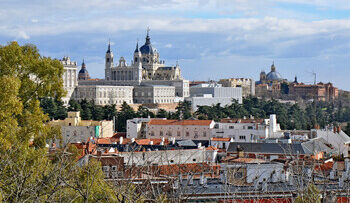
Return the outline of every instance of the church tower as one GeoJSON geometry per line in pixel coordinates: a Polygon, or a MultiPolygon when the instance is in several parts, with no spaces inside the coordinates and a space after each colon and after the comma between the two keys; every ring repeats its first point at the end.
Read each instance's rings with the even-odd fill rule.
{"type": "Polygon", "coordinates": [[[133,60],[134,64],[137,64],[141,62],[141,58],[142,58],[141,52],[138,45],[138,40],[136,46],[134,53],[134,62],[133,60]]]}
{"type": "Polygon", "coordinates": [[[111,69],[113,66],[113,52],[111,51],[110,42],[109,40],[108,48],[106,52],[105,59],[105,80],[110,80],[111,78],[111,69]]]}

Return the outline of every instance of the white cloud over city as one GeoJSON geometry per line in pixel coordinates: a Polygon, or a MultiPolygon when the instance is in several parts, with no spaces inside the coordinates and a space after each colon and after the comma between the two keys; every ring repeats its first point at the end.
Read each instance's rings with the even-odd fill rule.
{"type": "Polygon", "coordinates": [[[138,38],[143,44],[146,27],[150,26],[152,42],[157,47],[161,55],[170,65],[179,61],[184,76],[191,80],[204,80],[210,77],[217,79],[221,77],[252,77],[257,80],[259,72],[263,69],[267,70],[273,59],[276,63],[277,70],[285,77],[291,80],[297,75],[306,82],[311,80],[308,71],[314,71],[318,73],[319,80],[335,82],[342,88],[350,90],[350,83],[346,81],[345,75],[350,73],[348,58],[350,54],[350,2],[342,0],[335,1],[315,0],[306,1],[294,0],[263,1],[255,0],[248,1],[242,0],[176,0],[104,1],[100,0],[90,1],[77,0],[73,1],[4,1],[0,1],[0,43],[4,44],[12,40],[17,40],[21,43],[35,43],[43,54],[58,58],[68,55],[79,62],[85,57],[91,75],[97,77],[103,77],[103,58],[107,42],[111,38],[116,57],[123,55],[129,60],[138,38]]]}

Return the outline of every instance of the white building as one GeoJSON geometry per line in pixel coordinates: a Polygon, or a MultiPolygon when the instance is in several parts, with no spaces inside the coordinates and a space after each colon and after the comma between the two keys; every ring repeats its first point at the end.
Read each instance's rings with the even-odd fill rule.
{"type": "Polygon", "coordinates": [[[210,106],[215,105],[219,103],[223,106],[231,104],[233,100],[237,100],[239,102],[237,103],[242,103],[242,88],[240,87],[224,87],[223,88],[221,84],[211,83],[205,83],[190,87],[190,98],[186,98],[186,100],[191,102],[193,111],[196,111],[198,107],[196,106],[210,106]]]}
{"type": "Polygon", "coordinates": [[[115,104],[119,105],[123,103],[124,101],[128,104],[132,104],[133,102],[133,87],[131,86],[114,86],[94,85],[81,85],[77,86],[76,90],[73,95],[73,98],[78,101],[83,100],[81,99],[92,100],[94,101],[96,105],[106,105],[115,104]]]}
{"type": "Polygon", "coordinates": [[[163,138],[161,137],[169,138],[174,137],[177,139],[185,140],[189,139],[196,140],[206,140],[210,139],[211,133],[215,123],[211,120],[151,120],[147,125],[148,127],[147,138],[163,138]]]}
{"type": "Polygon", "coordinates": [[[219,84],[222,84],[223,87],[241,87],[242,89],[242,96],[244,97],[251,96],[249,95],[254,96],[255,94],[255,82],[253,79],[249,78],[231,78],[227,79],[220,79],[219,84]]]}
{"type": "Polygon", "coordinates": [[[222,119],[220,122],[216,122],[214,129],[212,131],[212,137],[223,138],[233,138],[233,141],[238,142],[253,142],[264,139],[271,138],[280,138],[284,136],[283,131],[281,131],[280,126],[277,122],[276,115],[272,114],[269,119],[222,119]]]}
{"type": "Polygon", "coordinates": [[[147,123],[153,119],[164,120],[166,120],[166,118],[134,118],[132,119],[127,120],[127,138],[142,138],[146,137],[147,131],[147,123]]]}
{"type": "Polygon", "coordinates": [[[175,87],[171,86],[155,85],[147,85],[143,86],[135,86],[133,95],[134,103],[149,103],[147,104],[156,103],[160,104],[165,103],[174,103],[175,99],[175,87]]]}
{"type": "Polygon", "coordinates": [[[349,157],[350,151],[350,137],[346,134],[339,128],[333,127],[329,128],[328,128],[320,130],[315,130],[317,129],[312,130],[312,134],[315,134],[316,132],[316,137],[320,137],[322,138],[332,145],[336,150],[336,153],[340,155],[341,154],[345,157],[349,157]]]}
{"type": "Polygon", "coordinates": [[[75,89],[78,84],[77,79],[77,63],[70,60],[71,59],[67,56],[62,58],[64,59],[60,60],[64,68],[63,81],[63,86],[67,93],[62,99],[64,105],[67,105],[75,89]]]}
{"type": "MultiPolygon", "coordinates": [[[[106,104],[117,104],[122,100],[130,104],[133,103],[133,99],[136,103],[171,103],[185,100],[183,99],[189,96],[189,81],[182,79],[181,70],[178,64],[175,66],[166,66],[164,61],[159,59],[159,53],[156,48],[155,49],[151,43],[149,34],[147,31],[146,41],[144,45],[139,48],[137,43],[136,48],[133,55],[133,59],[129,66],[124,57],[120,57],[118,64],[114,64],[114,56],[109,43],[105,57],[105,79],[90,79],[84,61],[80,73],[80,79],[77,83],[76,62],[73,63],[75,69],[73,69],[68,57],[65,57],[62,62],[67,70],[69,69],[68,73],[64,76],[65,84],[65,88],[69,93],[64,100],[67,104],[74,90],[75,92],[76,99],[84,99],[86,95],[89,95],[95,99],[97,104],[105,105],[106,104]],[[126,95],[130,95],[128,90],[132,87],[141,91],[141,96],[135,91],[135,99],[120,95],[113,95],[114,90],[110,90],[112,91],[110,98],[102,97],[97,92],[94,97],[91,93],[86,94],[84,91],[94,86],[96,90],[99,88],[104,88],[101,86],[109,86],[103,89],[111,89],[112,86],[116,86],[116,90],[122,86],[126,87],[126,95]],[[147,90],[147,98],[143,98],[141,89],[147,90]],[[89,87],[75,88],[78,86],[91,86],[89,87]],[[147,88],[144,86],[153,86],[153,88],[147,88]],[[72,82],[68,80],[76,80],[72,82]],[[149,96],[149,91],[152,94],[149,96]]],[[[134,96],[132,92],[130,96],[134,96]]]]}

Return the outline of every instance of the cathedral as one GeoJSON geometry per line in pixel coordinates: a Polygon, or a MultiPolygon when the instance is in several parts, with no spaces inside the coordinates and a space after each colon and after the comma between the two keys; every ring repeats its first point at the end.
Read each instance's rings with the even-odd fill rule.
{"type": "Polygon", "coordinates": [[[64,57],[61,61],[67,73],[64,74],[63,80],[67,82],[63,84],[68,93],[63,100],[66,105],[70,99],[79,100],[85,99],[92,100],[98,105],[114,104],[121,105],[125,100],[128,104],[137,103],[149,103],[153,104],[168,103],[183,101],[185,97],[189,97],[189,81],[184,79],[181,75],[181,70],[178,64],[175,66],[166,66],[164,60],[160,60],[159,53],[157,49],[152,44],[148,29],[144,45],[139,47],[138,41],[130,65],[126,63],[125,57],[120,57],[118,63],[114,65],[114,56],[109,42],[105,57],[105,79],[91,79],[84,60],[78,75],[76,72],[76,62],[71,62],[69,57],[64,57]]]}
{"type": "Polygon", "coordinates": [[[142,80],[171,80],[182,79],[180,67],[178,65],[174,66],[165,66],[165,62],[159,59],[159,53],[156,48],[152,47],[151,39],[149,35],[149,30],[147,30],[147,34],[145,44],[139,48],[138,41],[135,50],[133,54],[133,59],[129,66],[123,56],[119,58],[118,64],[114,65],[113,60],[114,62],[113,53],[109,42],[105,58],[105,80],[109,81],[113,81],[128,82],[133,85],[140,84],[142,80]]]}

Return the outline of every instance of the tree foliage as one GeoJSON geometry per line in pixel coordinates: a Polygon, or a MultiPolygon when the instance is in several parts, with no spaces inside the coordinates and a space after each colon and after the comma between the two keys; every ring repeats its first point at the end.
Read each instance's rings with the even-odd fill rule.
{"type": "Polygon", "coordinates": [[[103,179],[100,166],[96,163],[92,163],[85,167],[77,167],[75,158],[68,149],[49,157],[45,141],[60,136],[60,130],[44,124],[51,118],[58,118],[65,117],[65,110],[62,106],[57,104],[62,95],[64,95],[62,76],[64,69],[59,61],[40,56],[36,47],[32,45],[19,46],[16,42],[12,42],[7,45],[0,47],[0,85],[2,89],[0,93],[0,186],[1,201],[9,202],[68,202],[72,201],[81,202],[105,200],[113,201],[113,193],[106,193],[110,188],[103,179]],[[45,115],[42,108],[49,112],[45,115]],[[56,102],[47,98],[56,98],[56,102]]]}

